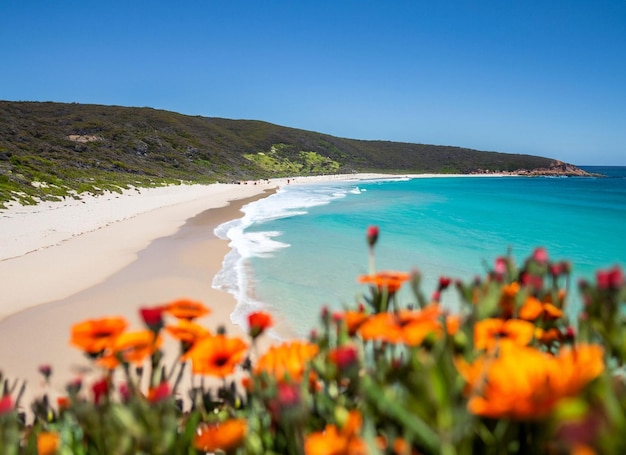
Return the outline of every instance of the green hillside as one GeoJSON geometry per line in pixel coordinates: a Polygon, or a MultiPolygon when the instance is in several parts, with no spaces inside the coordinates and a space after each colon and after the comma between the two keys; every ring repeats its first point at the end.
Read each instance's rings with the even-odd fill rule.
{"type": "Polygon", "coordinates": [[[285,127],[258,121],[189,116],[167,111],[144,108],[40,102],[0,102],[0,204],[13,200],[29,203],[85,192],[97,193],[131,185],[146,186],[185,182],[207,183],[301,175],[365,172],[398,173],[469,173],[486,171],[512,171],[548,168],[555,165],[555,160],[543,157],[479,151],[457,147],[377,141],[366,141],[340,138],[320,133],[285,127]]]}

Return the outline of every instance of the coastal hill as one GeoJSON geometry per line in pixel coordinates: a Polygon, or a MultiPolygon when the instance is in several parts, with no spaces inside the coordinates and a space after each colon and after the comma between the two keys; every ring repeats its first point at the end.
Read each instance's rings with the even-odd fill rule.
{"type": "Polygon", "coordinates": [[[202,183],[225,182],[305,175],[369,172],[410,174],[429,173],[507,173],[527,175],[586,175],[574,165],[538,156],[479,151],[461,147],[349,139],[252,120],[234,120],[186,115],[148,108],[41,102],[0,102],[0,207],[11,199],[27,204],[86,192],[95,193],[131,186],[151,186],[184,181],[202,183]]]}

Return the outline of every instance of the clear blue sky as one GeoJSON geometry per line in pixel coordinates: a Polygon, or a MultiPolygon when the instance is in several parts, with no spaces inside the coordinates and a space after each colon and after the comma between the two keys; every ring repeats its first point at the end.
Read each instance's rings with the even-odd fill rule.
{"type": "Polygon", "coordinates": [[[146,106],[193,115],[259,120],[351,138],[452,145],[485,150],[543,155],[575,164],[626,165],[626,0],[367,1],[317,0],[272,1],[206,0],[174,1],[146,0],[0,0],[0,99],[91,103],[128,106],[146,106]]]}

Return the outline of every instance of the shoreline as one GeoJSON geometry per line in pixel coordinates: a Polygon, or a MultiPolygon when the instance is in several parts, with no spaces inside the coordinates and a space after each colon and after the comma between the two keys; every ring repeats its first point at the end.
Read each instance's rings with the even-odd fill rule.
{"type": "MultiPolygon", "coordinates": [[[[87,319],[111,316],[121,316],[128,320],[130,331],[144,328],[139,313],[139,308],[161,305],[180,298],[188,298],[201,301],[211,309],[211,313],[197,321],[214,333],[222,326],[229,335],[245,338],[245,329],[230,323],[230,316],[237,303],[231,294],[211,288],[211,278],[222,266],[222,259],[229,250],[228,242],[215,236],[213,230],[217,225],[242,215],[240,210],[243,205],[265,197],[277,189],[265,188],[252,196],[231,201],[228,205],[205,210],[188,219],[175,233],[155,239],[136,255],[136,259],[92,286],[79,290],[72,295],[27,308],[5,317],[0,323],[0,368],[11,381],[26,381],[27,387],[22,404],[28,403],[45,392],[52,398],[64,395],[65,385],[80,377],[83,383],[90,383],[98,375],[83,353],[69,345],[70,330],[72,325],[87,319]],[[53,373],[49,387],[44,388],[38,367],[45,364],[53,366],[53,373]]],[[[178,356],[178,343],[165,334],[163,349],[167,366],[178,356]]],[[[67,243],[57,248],[67,249],[67,243]]],[[[170,318],[167,323],[175,323],[170,318]]]]}
{"type": "Polygon", "coordinates": [[[279,190],[282,185],[294,185],[330,181],[355,181],[377,179],[445,178],[449,177],[488,178],[510,176],[505,174],[384,174],[363,173],[284,178],[236,184],[181,185],[152,188],[136,188],[125,190],[121,193],[106,193],[100,196],[82,195],[80,199],[66,199],[56,202],[42,202],[33,206],[12,205],[6,209],[0,209],[0,276],[4,277],[3,298],[0,302],[0,323],[10,316],[26,309],[68,297],[75,293],[96,285],[134,261],[139,253],[154,240],[174,234],[189,219],[208,209],[223,207],[234,201],[263,193],[267,189],[279,190]],[[94,261],[98,262],[98,268],[91,266],[94,261]],[[36,278],[30,286],[30,277],[36,278]]]}
{"type": "MultiPolygon", "coordinates": [[[[218,225],[242,216],[241,207],[245,204],[267,196],[282,186],[341,180],[345,181],[379,179],[447,177],[452,175],[418,175],[352,174],[312,177],[299,177],[241,184],[226,184],[178,186],[143,190],[129,190],[127,194],[82,200],[0,210],[1,241],[0,272],[5,282],[0,310],[0,368],[10,380],[26,380],[28,384],[24,404],[43,392],[38,366],[45,364],[53,366],[52,388],[45,391],[62,396],[66,384],[78,376],[87,376],[88,360],[68,343],[71,325],[87,319],[120,314],[128,320],[130,331],[142,328],[138,313],[139,307],[159,305],[184,297],[202,301],[213,310],[202,324],[208,323],[212,332],[222,325],[231,333],[245,335],[244,329],[230,320],[237,303],[233,294],[212,287],[212,278],[221,270],[224,258],[230,249],[229,241],[218,238],[213,231],[218,225]],[[18,247],[27,252],[15,257],[5,258],[18,247]],[[56,232],[57,236],[45,237],[48,231],[56,232]],[[74,229],[62,231],[69,224],[74,229]],[[24,225],[27,235],[19,230],[24,225]],[[34,243],[27,243],[34,238],[40,243],[34,243]]],[[[292,332],[278,319],[274,331],[287,340],[292,332]]],[[[163,345],[168,358],[177,354],[172,340],[163,345]]],[[[277,339],[266,336],[263,343],[274,343],[277,339]]]]}

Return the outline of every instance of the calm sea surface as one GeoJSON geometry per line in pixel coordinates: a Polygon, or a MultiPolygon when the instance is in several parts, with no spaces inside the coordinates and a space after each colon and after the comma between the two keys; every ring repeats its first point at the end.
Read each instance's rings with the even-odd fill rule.
{"type": "MultiPolygon", "coordinates": [[[[603,178],[448,177],[340,182],[287,186],[274,195],[246,206],[244,218],[220,225],[215,234],[231,240],[232,250],[212,285],[234,294],[240,304],[232,319],[239,323],[251,309],[266,308],[278,313],[303,337],[317,325],[320,307],[341,308],[343,304],[352,304],[366,288],[356,283],[356,276],[367,272],[367,250],[365,232],[368,225],[378,225],[381,232],[376,250],[377,270],[390,269],[408,271],[417,268],[424,277],[423,289],[428,296],[433,290],[440,275],[467,280],[484,273],[486,265],[510,249],[519,263],[538,246],[546,247],[552,259],[567,259],[573,264],[575,277],[593,278],[595,270],[619,264],[626,267],[626,167],[583,167],[588,171],[607,175],[603,178]]],[[[454,305],[453,290],[447,302],[454,305]]],[[[403,297],[407,302],[412,298],[408,292],[403,297]]]]}

